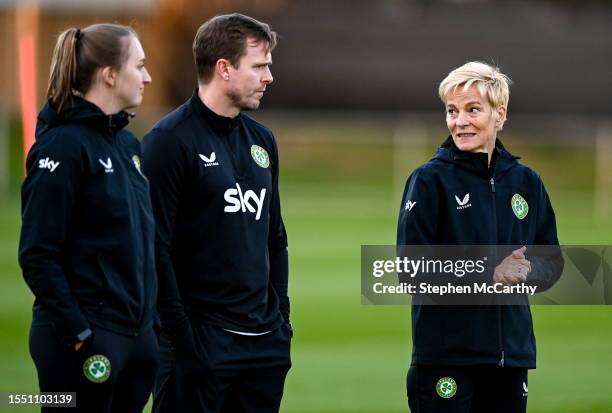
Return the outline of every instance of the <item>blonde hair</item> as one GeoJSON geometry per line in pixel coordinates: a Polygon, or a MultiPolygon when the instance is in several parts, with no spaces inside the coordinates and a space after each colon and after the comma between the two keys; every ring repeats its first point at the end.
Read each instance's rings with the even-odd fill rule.
{"type": "MultiPolygon", "coordinates": [[[[512,82],[509,77],[501,72],[499,68],[479,61],[473,61],[465,64],[451,71],[444,80],[440,83],[438,92],[441,100],[445,103],[449,92],[454,91],[462,85],[465,92],[471,85],[475,85],[478,91],[482,97],[486,98],[493,109],[497,109],[504,105],[507,113],[509,98],[509,86],[512,82]]],[[[501,130],[506,119],[502,119],[497,129],[501,130]]]]}

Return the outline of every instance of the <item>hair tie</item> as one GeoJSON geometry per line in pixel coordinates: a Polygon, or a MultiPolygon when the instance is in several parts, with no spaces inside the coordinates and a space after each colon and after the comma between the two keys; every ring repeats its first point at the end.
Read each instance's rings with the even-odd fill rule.
{"type": "Polygon", "coordinates": [[[78,27],[75,34],[75,36],[76,40],[80,40],[81,36],[81,31],[78,27]]]}

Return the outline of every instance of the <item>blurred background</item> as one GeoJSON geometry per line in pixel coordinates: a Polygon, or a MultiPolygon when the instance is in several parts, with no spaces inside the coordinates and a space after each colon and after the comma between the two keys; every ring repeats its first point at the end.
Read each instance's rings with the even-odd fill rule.
{"type": "MultiPolygon", "coordinates": [[[[555,210],[562,244],[612,244],[612,6],[609,1],[397,0],[333,0],[316,2],[303,0],[0,0],[0,392],[35,392],[38,386],[27,343],[32,296],[22,279],[16,259],[20,223],[19,186],[23,176],[23,138],[32,136],[36,114],[43,104],[51,54],[57,35],[68,26],[84,27],[96,22],[115,22],[132,25],[140,34],[153,80],[129,128],[140,138],[161,116],[190,97],[196,82],[190,47],[197,27],[214,14],[238,11],[268,22],[281,38],[273,56],[273,82],[254,117],[273,129],[280,147],[282,205],[290,243],[290,290],[294,328],[293,367],[288,378],[282,412],[406,412],[405,379],[411,352],[409,307],[360,305],[360,245],[393,243],[401,193],[408,173],[429,159],[446,134],[443,108],[437,97],[437,86],[450,70],[472,59],[495,63],[513,79],[508,120],[501,137],[507,148],[543,176],[555,210]]],[[[612,309],[608,307],[533,307],[538,349],[538,369],[530,373],[529,412],[612,412],[612,352],[612,309]]]]}

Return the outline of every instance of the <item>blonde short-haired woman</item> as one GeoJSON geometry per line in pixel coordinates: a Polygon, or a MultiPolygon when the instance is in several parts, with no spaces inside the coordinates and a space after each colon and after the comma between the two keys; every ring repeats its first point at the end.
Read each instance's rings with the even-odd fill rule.
{"type": "MultiPolygon", "coordinates": [[[[497,68],[482,62],[469,62],[451,72],[440,84],[439,93],[446,111],[446,123],[450,134],[437,151],[433,159],[415,170],[407,180],[399,218],[397,245],[474,245],[513,246],[490,269],[488,282],[509,285],[527,283],[545,289],[555,282],[563,269],[563,260],[558,256],[547,262],[529,256],[531,245],[558,245],[555,215],[541,179],[533,170],[520,163],[501,143],[498,134],[507,118],[510,80],[497,68]]],[[[535,368],[536,358],[535,341],[529,305],[471,305],[455,306],[413,305],[412,312],[413,353],[407,380],[408,401],[412,413],[497,412],[519,413],[526,411],[528,387],[527,370],[535,368]]]]}

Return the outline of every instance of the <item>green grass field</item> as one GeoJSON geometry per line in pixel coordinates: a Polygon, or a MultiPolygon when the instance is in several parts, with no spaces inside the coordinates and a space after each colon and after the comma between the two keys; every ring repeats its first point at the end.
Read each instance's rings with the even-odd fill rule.
{"type": "MultiPolygon", "coordinates": [[[[399,192],[405,176],[394,176],[403,169],[393,162],[392,145],[368,143],[309,143],[303,140],[281,142],[283,211],[289,234],[290,250],[290,292],[292,299],[292,319],[295,331],[292,353],[294,363],[287,380],[282,412],[309,413],[371,412],[376,413],[406,412],[405,379],[411,351],[409,306],[365,306],[360,304],[360,244],[390,244],[394,242],[399,192]]],[[[533,309],[538,347],[538,369],[530,373],[529,412],[540,413],[612,412],[612,381],[609,376],[612,364],[612,307],[541,306],[533,309]]],[[[0,302],[0,392],[36,390],[35,372],[26,346],[32,298],[22,279],[16,261],[19,224],[18,201],[0,202],[0,284],[2,295],[0,302]]],[[[546,148],[526,147],[521,152],[529,165],[540,171],[548,187],[556,211],[561,241],[565,244],[611,244],[612,224],[594,217],[593,174],[588,151],[572,153],[550,153],[546,148]],[[558,171],[562,161],[564,170],[573,171],[565,175],[558,171]]],[[[35,410],[3,408],[7,411],[27,412],[35,410]]],[[[412,166],[406,165],[406,175],[412,166]]]]}

